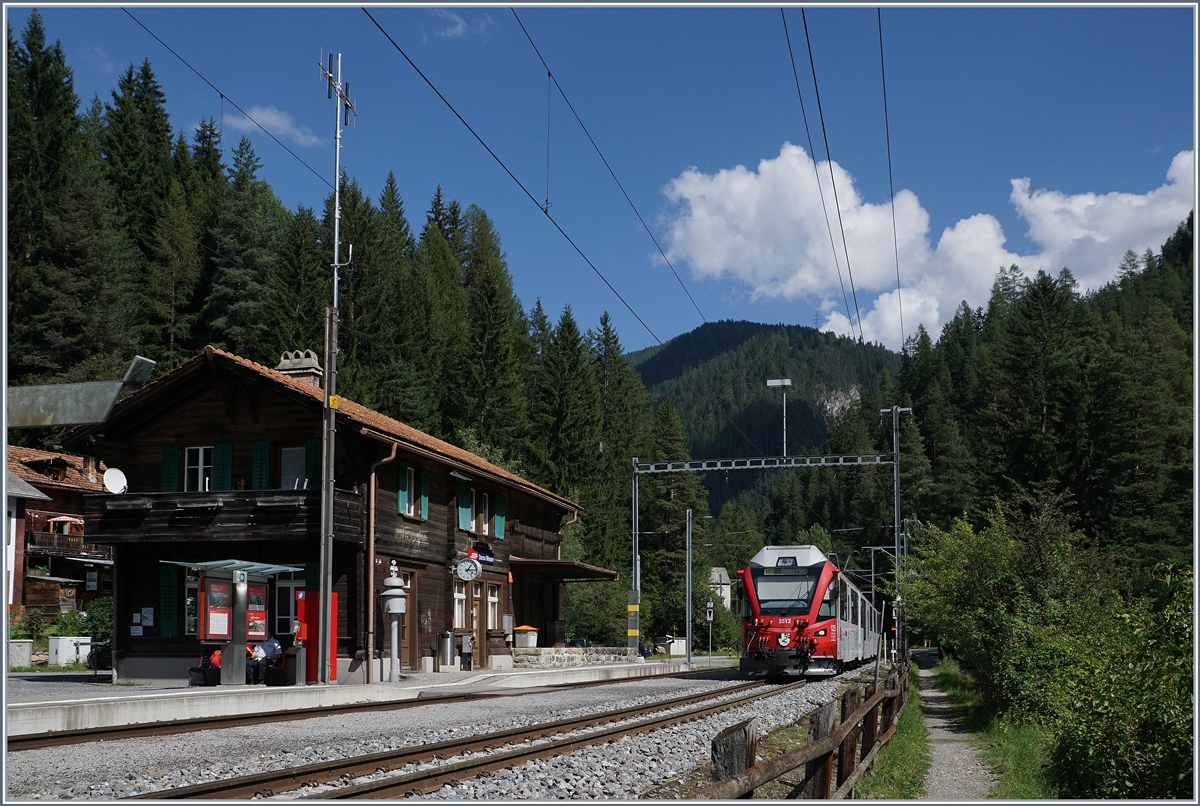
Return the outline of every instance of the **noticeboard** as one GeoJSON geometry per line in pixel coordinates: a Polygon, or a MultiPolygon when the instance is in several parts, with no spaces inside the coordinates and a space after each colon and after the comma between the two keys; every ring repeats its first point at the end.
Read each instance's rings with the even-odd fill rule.
{"type": "Polygon", "coordinates": [[[230,640],[232,636],[231,614],[232,610],[232,581],[205,577],[200,580],[201,584],[200,597],[201,609],[200,640],[230,640]]]}
{"type": "Polygon", "coordinates": [[[247,625],[246,634],[248,639],[265,639],[267,635],[267,585],[250,584],[247,588],[248,599],[247,604],[247,625]]]}

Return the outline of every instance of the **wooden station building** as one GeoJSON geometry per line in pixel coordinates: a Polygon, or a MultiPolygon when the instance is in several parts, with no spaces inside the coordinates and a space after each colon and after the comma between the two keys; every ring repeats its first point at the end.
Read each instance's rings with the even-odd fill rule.
{"type": "MultiPolygon", "coordinates": [[[[297,569],[273,575],[268,584],[268,632],[289,646],[298,590],[317,596],[319,585],[322,405],[321,369],[312,351],[286,353],[275,370],[209,346],[199,355],[119,401],[104,424],[76,428],[66,436],[66,446],[123,471],[128,485],[124,493],[85,496],[87,540],[112,547],[115,598],[114,665],[118,678],[171,678],[183,675],[203,651],[197,635],[197,577],[189,565],[231,560],[297,569]]],[[[527,625],[538,629],[540,646],[561,645],[565,640],[562,603],[565,582],[616,578],[616,572],[560,558],[561,527],[582,515],[578,505],[468,452],[342,397],[336,408],[333,589],[337,596],[337,682],[375,682],[388,665],[390,633],[379,599],[394,560],[407,595],[399,648],[402,667],[420,668],[420,658],[434,655],[438,633],[475,634],[475,668],[505,668],[511,664],[511,628],[527,625]],[[477,558],[483,573],[464,580],[455,569],[466,558],[477,558]]]]}

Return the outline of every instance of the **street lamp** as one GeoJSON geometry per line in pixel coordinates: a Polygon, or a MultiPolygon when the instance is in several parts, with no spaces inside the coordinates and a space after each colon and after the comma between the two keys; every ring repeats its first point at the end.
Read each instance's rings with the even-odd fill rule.
{"type": "Polygon", "coordinates": [[[787,456],[786,449],[786,389],[791,386],[791,379],[771,379],[767,381],[767,387],[783,387],[783,457],[787,456]]]}

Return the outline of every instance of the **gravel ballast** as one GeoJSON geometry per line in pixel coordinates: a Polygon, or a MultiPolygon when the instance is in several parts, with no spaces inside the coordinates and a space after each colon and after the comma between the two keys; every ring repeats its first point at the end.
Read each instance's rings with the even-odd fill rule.
{"type": "MultiPolygon", "coordinates": [[[[151,738],[92,743],[8,754],[6,762],[8,800],[113,799],[130,795],[404,747],[555,720],[728,687],[737,683],[733,676],[720,680],[655,678],[566,691],[547,691],[468,703],[437,704],[394,711],[367,712],[151,738]]],[[[711,737],[724,728],[757,714],[765,731],[793,721],[831,698],[847,676],[816,681],[791,694],[763,699],[730,712],[524,765],[443,789],[426,797],[440,799],[632,798],[708,760],[711,737]]]]}

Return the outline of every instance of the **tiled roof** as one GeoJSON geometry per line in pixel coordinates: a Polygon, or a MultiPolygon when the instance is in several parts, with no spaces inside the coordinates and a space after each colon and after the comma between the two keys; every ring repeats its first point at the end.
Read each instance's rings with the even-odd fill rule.
{"type": "Polygon", "coordinates": [[[85,492],[100,492],[103,488],[102,474],[105,468],[100,462],[89,477],[84,467],[84,457],[71,453],[48,451],[9,444],[7,448],[7,469],[23,481],[39,488],[50,487],[54,488],[79,490],[85,492]],[[37,465],[48,460],[56,460],[55,465],[63,469],[62,477],[56,480],[37,465]]]}
{"type": "MultiPolygon", "coordinates": [[[[370,409],[342,396],[338,396],[338,418],[347,418],[399,441],[413,445],[510,483],[556,503],[569,511],[583,511],[580,506],[564,498],[461,448],[431,436],[402,422],[370,409]]],[[[117,417],[124,405],[140,398],[197,362],[204,362],[207,356],[223,359],[255,373],[293,392],[310,398],[323,406],[323,390],[306,380],[301,380],[232,353],[210,346],[199,355],[118,402],[109,418],[117,417]]]]}

